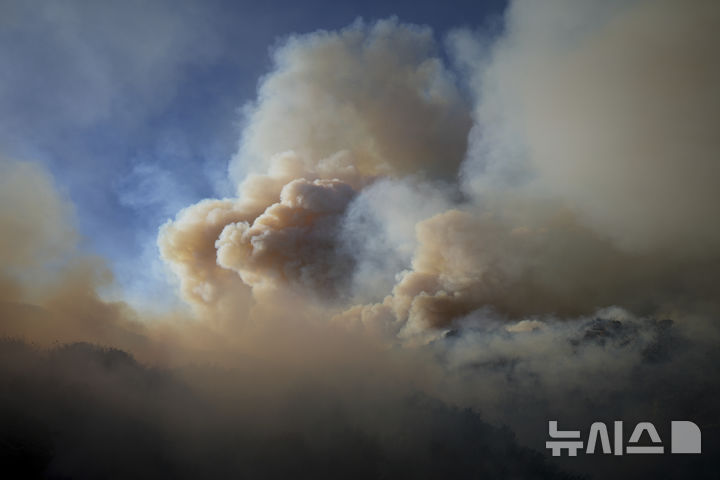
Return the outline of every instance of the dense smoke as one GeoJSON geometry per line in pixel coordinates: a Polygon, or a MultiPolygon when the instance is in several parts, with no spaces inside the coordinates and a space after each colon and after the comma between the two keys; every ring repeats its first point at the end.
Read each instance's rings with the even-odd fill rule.
{"type": "Polygon", "coordinates": [[[432,179],[454,179],[464,154],[471,122],[470,113],[448,69],[442,65],[431,30],[385,21],[369,26],[358,23],[338,33],[323,32],[290,39],[274,53],[275,70],[261,82],[257,104],[246,107],[246,126],[239,153],[230,166],[234,175],[245,175],[240,183],[238,199],[211,204],[204,202],[189,208],[162,230],[159,242],[163,257],[179,274],[186,299],[204,307],[226,294],[235,295],[235,284],[226,289],[222,267],[237,271],[247,285],[320,287],[322,297],[330,282],[335,296],[352,277],[353,253],[340,243],[344,217],[354,194],[381,177],[400,178],[409,175],[420,175],[432,179]],[[192,256],[184,255],[188,251],[204,253],[192,256]]]}
{"type": "Polygon", "coordinates": [[[481,307],[491,307],[515,320],[533,314],[575,316],[616,304],[643,314],[660,315],[675,308],[710,308],[719,294],[717,184],[720,174],[714,155],[718,148],[713,119],[720,71],[710,57],[718,9],[708,4],[685,10],[675,1],[625,5],[557,4],[565,16],[542,15],[546,8],[519,2],[510,7],[503,37],[489,48],[470,32],[458,30],[449,40],[461,71],[469,72],[467,86],[476,102],[470,149],[460,170],[470,126],[460,83],[439,58],[430,31],[388,21],[292,38],[274,52],[275,70],[263,78],[257,103],[247,108],[246,129],[231,171],[253,172],[240,183],[238,199],[199,203],[165,226],[159,241],[163,256],[179,274],[187,300],[200,305],[214,303],[229,290],[233,296],[243,289],[227,277],[230,270],[252,289],[306,289],[323,299],[346,298],[342,320],[374,323],[404,335],[443,327],[481,307]],[[367,281],[387,285],[384,293],[368,287],[367,281]],[[392,205],[378,205],[377,195],[390,197],[392,205]]]}
{"type": "MultiPolygon", "coordinates": [[[[157,247],[190,310],[150,316],[100,298],[99,287],[111,280],[101,262],[76,248],[71,209],[39,168],[9,161],[2,174],[2,245],[2,333],[41,344],[84,341],[121,349],[166,369],[151,371],[124,353],[83,344],[40,351],[17,342],[6,342],[3,376],[26,379],[21,391],[48,419],[65,381],[72,385],[79,362],[87,364],[93,414],[103,418],[119,411],[130,420],[130,437],[148,431],[171,451],[149,470],[184,475],[282,477],[291,463],[310,476],[332,476],[363,465],[356,477],[457,477],[546,478],[557,473],[515,442],[542,451],[549,419],[560,418],[583,429],[596,420],[658,421],[685,417],[705,426],[706,451],[717,451],[717,381],[720,299],[720,138],[716,134],[720,104],[720,63],[714,59],[720,28],[720,7],[712,1],[556,2],[512,1],[496,38],[462,29],[448,36],[446,56],[428,28],[406,25],[394,19],[287,38],[273,50],[273,68],[260,82],[257,100],[244,108],[244,131],[228,175],[238,184],[236,198],[207,199],[184,209],[160,228],[157,247]],[[52,377],[49,400],[41,400],[44,374],[52,377]],[[132,397],[131,408],[102,390],[132,397]],[[516,438],[483,422],[510,426],[516,438]],[[207,441],[207,447],[192,448],[195,435],[207,441]],[[330,465],[319,460],[325,453],[338,461],[330,465]],[[16,361],[31,367],[9,368],[16,361]]],[[[688,468],[712,479],[712,466],[705,459],[613,464],[599,458],[563,465],[589,475],[675,474],[688,468]]],[[[75,458],[93,437],[89,434],[67,451],[41,447],[38,461],[53,474],[101,475],[75,458]]],[[[37,436],[52,444],[47,428],[68,432],[73,428],[62,423],[40,427],[37,436]]]]}

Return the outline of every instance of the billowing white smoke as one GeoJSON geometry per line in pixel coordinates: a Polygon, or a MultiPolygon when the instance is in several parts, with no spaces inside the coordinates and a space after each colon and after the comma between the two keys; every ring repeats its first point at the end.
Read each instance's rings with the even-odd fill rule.
{"type": "Polygon", "coordinates": [[[689,9],[679,2],[570,2],[559,0],[549,5],[515,1],[508,9],[504,33],[493,41],[463,30],[451,34],[449,43],[462,76],[460,80],[443,65],[430,30],[389,21],[290,38],[274,54],[275,68],[261,83],[257,102],[246,109],[246,128],[230,172],[240,180],[237,199],[203,201],[164,226],[159,239],[162,255],[180,277],[185,298],[202,309],[218,312],[224,304],[248,305],[248,288],[260,304],[298,293],[311,305],[325,304],[323,315],[396,338],[443,330],[476,311],[489,308],[506,318],[522,319],[533,315],[578,316],[615,304],[643,314],[717,309],[720,253],[720,166],[715,157],[720,141],[715,133],[720,67],[712,58],[720,12],[715,2],[701,2],[689,9]]]}
{"type": "Polygon", "coordinates": [[[218,266],[237,271],[245,284],[262,289],[264,284],[290,281],[331,294],[342,284],[352,266],[350,259],[339,254],[336,241],[340,219],[355,192],[349,185],[338,180],[314,180],[296,179],[284,186],[280,193],[280,201],[270,206],[250,224],[246,221],[226,225],[216,241],[218,266]]]}
{"type": "Polygon", "coordinates": [[[218,360],[243,372],[216,388],[222,405],[253,394],[271,409],[294,384],[331,389],[378,424],[385,418],[370,408],[374,400],[422,391],[456,405],[481,408],[488,417],[544,436],[547,419],[558,413],[621,419],[628,407],[643,418],[651,411],[666,419],[688,408],[715,418],[720,274],[718,145],[718,64],[712,56],[720,30],[720,5],[715,2],[602,2],[596,1],[512,2],[501,37],[489,40],[467,31],[454,32],[449,41],[459,69],[456,75],[442,63],[430,30],[387,21],[291,38],[274,53],[275,69],[262,80],[258,101],[247,109],[247,124],[231,170],[239,184],[236,198],[205,200],[187,208],[162,227],[158,241],[162,256],[179,279],[182,296],[205,322],[190,322],[181,314],[139,323],[137,313],[120,302],[105,302],[96,294],[100,267],[74,250],[67,205],[42,171],[26,167],[3,168],[0,182],[3,269],[0,273],[0,333],[45,342],[86,340],[144,353],[143,359],[218,360]],[[49,287],[22,278],[44,262],[49,287]],[[64,266],[57,257],[79,256],[64,266]]]}
{"type": "Polygon", "coordinates": [[[234,175],[243,175],[236,199],[204,201],[187,209],[163,228],[158,242],[164,258],[180,278],[184,297],[202,310],[216,311],[251,286],[256,295],[286,288],[310,290],[325,300],[353,297],[350,287],[355,283],[354,265],[366,264],[350,246],[348,233],[355,228],[345,215],[355,195],[381,178],[398,179],[411,175],[432,179],[453,179],[462,160],[471,123],[469,106],[465,104],[451,74],[436,55],[436,46],[430,29],[398,24],[391,20],[367,26],[359,22],[337,33],[322,32],[290,39],[274,53],[276,69],[262,81],[257,103],[247,108],[247,124],[239,152],[230,167],[234,175]]]}
{"type": "Polygon", "coordinates": [[[720,143],[717,130],[720,101],[720,62],[716,60],[720,11],[717,2],[703,0],[689,4],[675,0],[618,2],[568,1],[543,2],[519,1],[510,4],[506,19],[506,32],[482,60],[482,42],[467,32],[456,32],[452,42],[462,63],[471,73],[473,90],[477,97],[471,152],[464,168],[471,191],[480,195],[494,184],[520,183],[561,199],[576,212],[579,220],[627,251],[646,253],[662,250],[671,255],[690,256],[717,255],[720,242],[720,223],[718,219],[720,164],[716,159],[720,143]]]}
{"type": "Polygon", "coordinates": [[[352,154],[352,166],[363,176],[385,175],[400,176],[422,172],[432,177],[453,178],[466,150],[467,132],[471,124],[470,113],[455,84],[453,75],[445,67],[439,57],[432,31],[428,28],[400,24],[390,19],[367,26],[359,22],[338,32],[321,32],[289,38],[273,55],[275,68],[261,83],[256,104],[247,107],[246,126],[240,149],[230,168],[236,182],[241,182],[247,172],[265,172],[272,156],[290,150],[299,154],[308,169],[342,150],[352,154]]]}

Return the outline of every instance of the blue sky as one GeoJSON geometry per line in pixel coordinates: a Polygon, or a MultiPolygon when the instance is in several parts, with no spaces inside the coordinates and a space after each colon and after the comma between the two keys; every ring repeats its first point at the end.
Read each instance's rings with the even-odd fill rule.
{"type": "Polygon", "coordinates": [[[84,246],[108,259],[121,285],[147,295],[165,288],[146,279],[157,278],[154,242],[158,226],[183,207],[205,197],[232,195],[233,187],[227,179],[227,164],[236,149],[241,130],[241,106],[254,99],[259,78],[271,68],[270,49],[289,34],[341,28],[360,17],[368,21],[396,15],[401,21],[431,26],[440,41],[452,28],[488,26],[502,13],[504,2],[471,0],[450,2],[384,1],[354,2],[322,1],[307,2],[287,1],[250,2],[215,0],[208,1],[34,2],[3,0],[0,4],[0,154],[5,157],[40,162],[51,170],[61,191],[73,201],[84,246]]]}

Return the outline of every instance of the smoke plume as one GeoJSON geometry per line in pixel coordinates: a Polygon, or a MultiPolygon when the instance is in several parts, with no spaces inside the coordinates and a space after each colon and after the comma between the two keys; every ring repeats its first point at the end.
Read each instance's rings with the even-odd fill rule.
{"type": "MultiPolygon", "coordinates": [[[[543,449],[548,420],[560,417],[583,427],[597,420],[658,421],[686,417],[706,426],[707,451],[717,451],[717,378],[720,302],[720,136],[720,63],[715,59],[720,33],[720,6],[713,1],[553,2],[514,1],[508,6],[500,32],[455,30],[442,48],[430,30],[393,19],[285,38],[272,52],[273,68],[259,83],[257,100],[243,109],[244,129],[228,175],[237,185],[237,196],[189,205],[161,227],[156,243],[189,311],[150,315],[102,298],[99,291],[112,280],[102,261],[77,248],[71,207],[43,171],[28,164],[5,162],[0,180],[2,334],[53,347],[47,351],[9,340],[4,343],[1,376],[23,380],[20,391],[38,413],[36,463],[55,475],[102,476],[103,467],[76,460],[98,433],[71,439],[74,426],[54,419],[54,405],[78,414],[60,393],[86,368],[89,387],[82,398],[98,418],[126,417],[129,438],[147,432],[169,449],[146,461],[150,472],[175,472],[177,476],[278,478],[301,471],[313,478],[355,471],[358,477],[445,477],[552,478],[561,474],[524,448],[543,449]],[[516,437],[484,422],[509,426],[516,437]]],[[[704,458],[613,464],[600,458],[562,466],[596,476],[693,473],[713,479],[713,466],[704,458]]],[[[144,452],[117,438],[107,444],[131,449],[130,457],[142,458],[144,452]]]]}
{"type": "Polygon", "coordinates": [[[164,227],[159,243],[165,259],[179,274],[187,300],[197,304],[217,303],[216,296],[252,287],[257,301],[261,290],[303,289],[325,299],[342,299],[330,316],[352,323],[379,323],[380,329],[408,335],[444,327],[479,308],[490,307],[514,320],[535,314],[573,317],[614,305],[655,316],[679,307],[716,310],[719,253],[716,186],[720,177],[713,155],[718,149],[711,105],[717,105],[718,64],[710,59],[718,9],[707,3],[685,10],[676,2],[595,5],[558,3],[562,17],[544,13],[547,8],[517,1],[508,9],[504,35],[490,47],[469,31],[456,31],[449,42],[475,102],[470,147],[466,154],[470,112],[460,83],[437,55],[430,31],[389,21],[291,38],[274,52],[275,70],[262,79],[257,103],[247,107],[247,126],[231,171],[251,172],[238,187],[238,199],[195,205],[164,227]],[[367,209],[377,195],[391,195],[393,204],[367,209]],[[385,293],[367,286],[369,272],[385,293]],[[242,282],[227,277],[234,271],[242,282]]]}

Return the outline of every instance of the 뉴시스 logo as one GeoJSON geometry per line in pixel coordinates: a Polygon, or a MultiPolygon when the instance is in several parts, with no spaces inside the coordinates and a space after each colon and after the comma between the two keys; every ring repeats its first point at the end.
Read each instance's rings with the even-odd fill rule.
{"type": "MultiPolygon", "coordinates": [[[[587,440],[587,445],[584,451],[587,454],[599,453],[620,455],[627,454],[665,454],[665,447],[654,425],[649,422],[640,422],[634,428],[630,436],[627,447],[623,451],[623,421],[614,421],[613,437],[614,441],[612,449],[607,426],[602,422],[596,422],[591,425],[587,440]],[[645,431],[649,437],[653,446],[644,446],[638,445],[645,431]]],[[[701,454],[701,430],[693,421],[671,421],[670,454],[701,454]]],[[[546,442],[546,448],[552,450],[552,456],[561,456],[564,449],[569,456],[577,456],[577,452],[583,450],[580,430],[570,430],[562,431],[558,430],[558,421],[548,421],[548,427],[551,440],[546,442]]]]}

